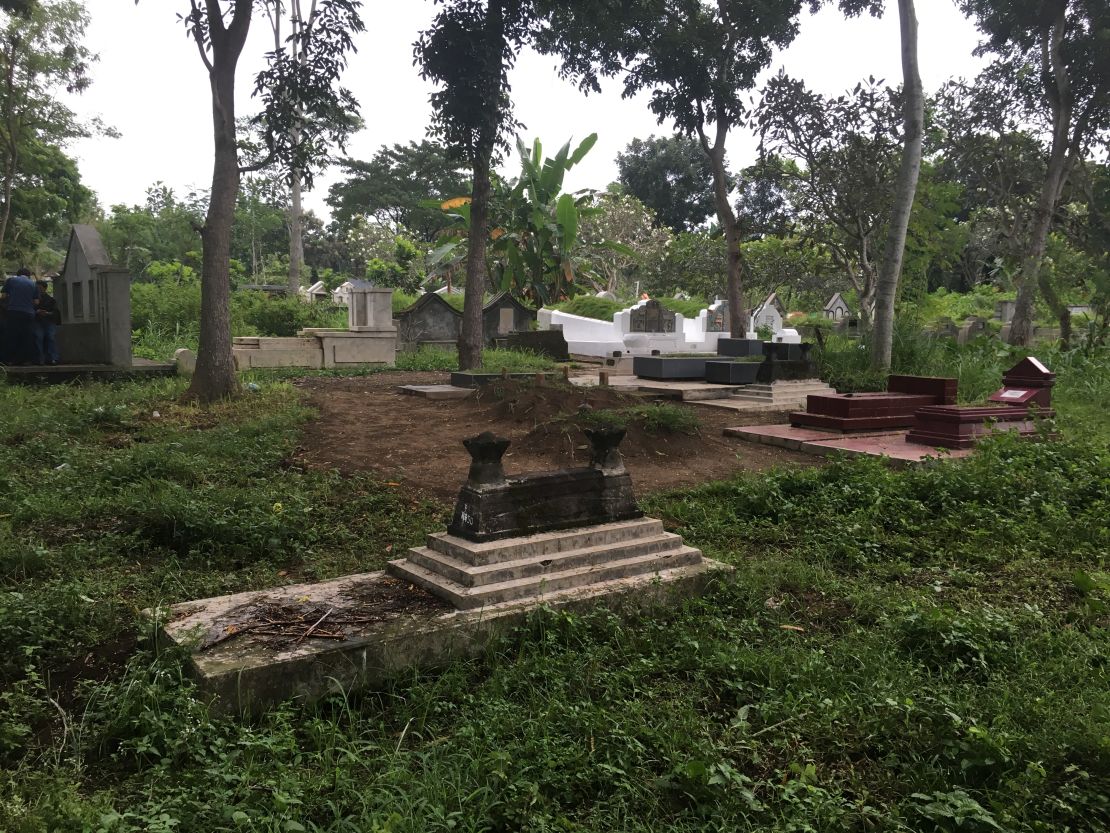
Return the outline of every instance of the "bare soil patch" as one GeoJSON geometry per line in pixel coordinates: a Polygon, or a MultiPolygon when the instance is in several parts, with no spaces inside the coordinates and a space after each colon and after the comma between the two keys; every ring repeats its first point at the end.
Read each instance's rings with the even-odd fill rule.
{"type": "MultiPolygon", "coordinates": [[[[503,460],[508,475],[586,465],[589,458],[587,443],[576,418],[583,403],[596,410],[626,408],[649,400],[616,392],[610,388],[580,388],[559,384],[536,386],[531,383],[499,382],[464,400],[438,402],[397,392],[402,384],[447,384],[447,373],[388,373],[364,377],[302,379],[297,384],[306,391],[319,416],[305,427],[297,457],[300,464],[346,472],[370,471],[396,483],[451,501],[466,478],[470,459],[461,441],[487,430],[513,441],[503,460]]],[[[786,413],[755,413],[747,415],[690,403],[676,403],[695,412],[700,423],[696,434],[649,432],[633,423],[620,448],[639,494],[725,479],[740,471],[761,471],[776,466],[819,466],[820,458],[771,446],[749,443],[722,436],[723,427],[782,422],[786,413]]]]}

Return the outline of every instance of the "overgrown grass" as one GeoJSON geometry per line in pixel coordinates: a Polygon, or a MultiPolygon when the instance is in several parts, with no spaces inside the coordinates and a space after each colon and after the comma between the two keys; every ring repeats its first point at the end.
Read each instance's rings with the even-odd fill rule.
{"type": "Polygon", "coordinates": [[[304,708],[286,706],[254,721],[212,716],[182,674],[182,657],[133,650],[127,669],[94,683],[104,647],[137,630],[137,610],[144,606],[374,568],[445,521],[445,507],[415,500],[383,482],[300,469],[291,458],[306,411],[295,390],[279,382],[209,411],[174,404],[181,382],[37,389],[0,386],[5,432],[0,458],[0,767],[0,831],[392,831],[813,831],[1095,833],[1110,826],[1110,600],[1106,556],[1110,548],[1110,451],[1089,437],[1054,443],[989,442],[970,460],[899,471],[861,460],[737,479],[644,499],[644,508],[711,556],[736,566],[736,575],[702,600],[621,620],[603,609],[589,615],[543,614],[478,660],[458,662],[442,673],[403,677],[384,690],[304,708]]]}
{"type": "MultiPolygon", "coordinates": [[[[511,373],[522,373],[553,370],[557,365],[553,360],[530,351],[486,348],[483,352],[483,363],[478,372],[497,373],[506,370],[511,373]]],[[[442,348],[424,346],[415,351],[398,353],[396,360],[396,369],[408,371],[458,371],[458,351],[442,348]]]]}
{"type": "MultiPolygon", "coordinates": [[[[1066,352],[1055,346],[1041,345],[1031,348],[1014,347],[992,338],[980,338],[961,346],[951,339],[930,337],[921,333],[915,321],[896,324],[891,372],[916,375],[951,377],[958,379],[959,400],[963,403],[981,402],[1000,387],[1002,375],[1025,355],[1036,355],[1057,377],[1052,399],[1059,412],[1059,424],[1074,436],[1093,436],[1110,444],[1110,348],[1075,348],[1066,352]]],[[[839,391],[884,390],[887,375],[870,370],[868,348],[865,342],[834,335],[826,336],[826,349],[815,353],[821,377],[839,391]]]]}
{"type": "Polygon", "coordinates": [[[680,407],[669,403],[644,403],[624,408],[587,410],[573,415],[573,420],[587,427],[594,426],[628,427],[633,424],[640,426],[646,432],[656,434],[697,434],[700,425],[697,414],[693,409],[680,407]]]}

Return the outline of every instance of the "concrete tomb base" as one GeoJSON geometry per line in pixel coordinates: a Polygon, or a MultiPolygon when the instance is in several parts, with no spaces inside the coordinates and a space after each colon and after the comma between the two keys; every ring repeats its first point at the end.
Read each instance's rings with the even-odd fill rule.
{"type": "Polygon", "coordinates": [[[655,380],[701,380],[705,378],[707,360],[713,357],[702,356],[680,357],[658,356],[635,356],[633,360],[633,372],[635,376],[646,379],[655,380]]]}
{"type": "Polygon", "coordinates": [[[214,708],[227,712],[259,712],[288,699],[310,702],[328,695],[375,687],[413,669],[439,669],[462,657],[480,655],[492,641],[526,623],[539,604],[552,610],[585,611],[598,605],[619,613],[631,613],[702,595],[714,581],[729,575],[733,568],[704,558],[700,563],[625,577],[478,609],[454,610],[449,603],[381,571],[342,577],[330,581],[235,594],[175,605],[153,614],[160,623],[159,640],[164,644],[182,646],[190,652],[189,665],[201,695],[212,700],[214,708]],[[329,610],[329,614],[310,635],[304,636],[329,610]]]}
{"type": "Polygon", "coordinates": [[[534,381],[538,379],[548,380],[552,378],[552,374],[544,372],[515,372],[511,373],[491,372],[458,371],[450,373],[450,382],[453,387],[475,389],[491,383],[510,380],[519,381],[534,381]]]}
{"type": "Polygon", "coordinates": [[[715,384],[742,385],[754,384],[757,380],[758,371],[761,366],[759,362],[744,361],[714,360],[705,362],[705,378],[707,382],[715,384]]]}
{"type": "Polygon", "coordinates": [[[704,562],[700,551],[684,545],[680,536],[665,532],[660,521],[643,517],[631,520],[479,543],[443,532],[429,536],[426,547],[412,548],[404,559],[389,562],[388,573],[418,585],[461,610],[484,608],[528,598],[545,602],[587,586],[595,586],[638,576],[660,574],[678,568],[696,568],[704,562]]]}
{"type": "Polygon", "coordinates": [[[755,339],[721,338],[717,342],[717,355],[724,357],[758,357],[763,355],[763,341],[755,339]]]}
{"type": "Polygon", "coordinates": [[[956,400],[957,379],[890,375],[886,392],[815,395],[808,397],[806,411],[789,414],[792,425],[834,430],[847,433],[851,432],[906,428],[914,425],[914,413],[923,406],[953,404],[956,400]]]}
{"type": "MultiPolygon", "coordinates": [[[[1037,434],[1036,422],[1028,409],[1004,406],[929,406],[918,410],[914,427],[907,434],[907,440],[912,443],[950,449],[970,449],[978,439],[999,431],[1013,431],[1023,437],[1031,437],[1037,434]]],[[[1051,410],[1039,412],[1041,417],[1048,418],[1054,414],[1051,410]]]]}
{"type": "Polygon", "coordinates": [[[797,380],[786,380],[748,385],[738,389],[727,399],[704,403],[719,407],[728,407],[735,410],[756,409],[767,409],[788,410],[802,406],[810,395],[824,395],[836,392],[831,387],[818,379],[801,379],[797,380]]]}
{"type": "Polygon", "coordinates": [[[377,684],[405,669],[440,667],[456,657],[480,653],[492,638],[521,623],[539,605],[571,610],[601,603],[614,610],[633,609],[703,592],[713,577],[730,573],[729,567],[703,558],[701,552],[664,530],[660,521],[640,515],[618,448],[624,429],[591,430],[592,460],[589,468],[505,478],[501,461],[510,441],[486,433],[465,442],[473,461],[448,532],[428,535],[427,544],[388,564],[390,576],[377,572],[320,583],[228,596],[177,605],[159,613],[162,640],[189,648],[200,690],[226,708],[255,710],[292,697],[312,700],[330,692],[377,684]],[[590,475],[594,488],[580,487],[590,475]]]}
{"type": "Polygon", "coordinates": [[[419,397],[434,401],[455,400],[468,398],[475,393],[476,388],[462,388],[451,385],[440,384],[436,385],[404,385],[397,387],[400,393],[419,397]]]}
{"type": "Polygon", "coordinates": [[[908,442],[952,449],[964,449],[972,447],[979,438],[998,431],[1013,431],[1023,438],[1037,435],[1036,419],[1050,419],[1055,415],[1051,407],[1051,391],[1056,376],[1035,358],[1028,356],[1003,375],[1003,387],[987,398],[991,405],[981,406],[942,405],[923,407],[916,412],[914,425],[907,435],[908,442]]]}
{"type": "Polygon", "coordinates": [[[396,331],[392,329],[374,332],[341,330],[311,329],[296,337],[237,337],[233,339],[233,356],[238,370],[281,367],[326,368],[338,368],[348,366],[381,365],[393,366],[396,354],[396,331]]]}
{"type": "Polygon", "coordinates": [[[908,442],[904,431],[882,431],[847,434],[835,431],[780,424],[776,425],[743,426],[723,429],[724,435],[747,441],[771,445],[820,456],[844,455],[851,456],[873,456],[887,458],[893,465],[908,465],[939,457],[956,458],[971,454],[970,450],[943,451],[908,442]]]}

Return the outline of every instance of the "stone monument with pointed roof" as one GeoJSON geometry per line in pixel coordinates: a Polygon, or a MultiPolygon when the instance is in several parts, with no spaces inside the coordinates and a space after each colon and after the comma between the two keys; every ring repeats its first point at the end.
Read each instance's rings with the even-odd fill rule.
{"type": "Polygon", "coordinates": [[[58,346],[62,364],[98,364],[128,368],[132,367],[131,336],[130,278],[126,270],[112,263],[97,229],[90,225],[77,224],[72,226],[65,264],[55,283],[55,293],[61,314],[62,324],[58,332],[58,346]]]}

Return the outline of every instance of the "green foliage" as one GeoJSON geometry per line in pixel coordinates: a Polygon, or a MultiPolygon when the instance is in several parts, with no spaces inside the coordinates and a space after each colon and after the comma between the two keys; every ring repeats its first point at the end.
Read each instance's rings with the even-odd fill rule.
{"type": "Polygon", "coordinates": [[[497,218],[501,225],[491,236],[490,253],[496,259],[495,280],[502,288],[531,299],[541,305],[576,294],[587,276],[582,274],[584,265],[575,262],[580,218],[592,211],[590,194],[574,195],[563,191],[564,175],[581,161],[597,141],[596,132],[587,137],[572,150],[569,140],[552,158],[544,158],[541,142],[537,138],[529,151],[518,138],[517,148],[522,166],[520,176],[500,199],[497,218]]]}
{"type": "Polygon", "coordinates": [[[738,568],[703,599],[620,617],[602,607],[588,614],[539,611],[516,633],[493,642],[484,655],[430,674],[403,675],[382,689],[306,707],[288,704],[252,719],[210,713],[183,672],[184,656],[133,649],[123,638],[145,633],[135,613],[141,607],[367,570],[442,525],[448,512],[374,480],[285,465],[308,413],[294,388],[277,383],[208,411],[174,405],[183,383],[164,380],[139,384],[33,389],[0,386],[8,427],[22,442],[0,444],[0,486],[7,498],[0,524],[0,829],[16,831],[387,831],[571,830],[683,833],[706,830],[829,831],[987,831],[1100,833],[1110,818],[1107,617],[1091,606],[1110,546],[1107,446],[1081,441],[1032,444],[995,439],[969,459],[900,470],[862,459],[741,477],[687,491],[641,497],[644,509],[707,553],[738,568]],[[116,666],[96,666],[116,644],[116,666]]]}
{"type": "MultiPolygon", "coordinates": [[[[200,305],[200,282],[187,280],[181,283],[132,283],[131,291],[133,338],[137,355],[166,361],[177,347],[195,348],[199,333],[200,305]]],[[[236,291],[231,295],[231,327],[234,336],[292,336],[302,329],[313,327],[345,328],[347,321],[347,310],[323,304],[308,304],[298,299],[269,296],[259,291],[236,291]]]]}
{"type": "Polygon", "coordinates": [[[662,297],[657,299],[661,305],[671,310],[681,314],[687,318],[696,318],[702,310],[706,309],[709,305],[708,301],[703,298],[693,297],[688,299],[668,297],[662,297]]]}
{"type": "Polygon", "coordinates": [[[422,241],[431,242],[448,223],[437,203],[470,192],[469,178],[456,161],[448,158],[444,147],[436,142],[424,140],[419,143],[410,142],[406,145],[381,146],[370,161],[346,160],[340,163],[347,179],[330,185],[326,202],[332,207],[334,219],[342,226],[348,226],[356,215],[367,215],[381,225],[401,226],[410,230],[422,241]]]}
{"type": "Polygon", "coordinates": [[[0,38],[6,47],[0,51],[0,76],[6,80],[0,88],[0,176],[6,187],[0,198],[0,254],[7,260],[29,259],[46,240],[92,207],[92,193],[81,184],[76,165],[61,150],[72,139],[91,135],[92,130],[112,134],[95,120],[85,125],[66,103],[68,94],[82,93],[91,83],[87,70],[94,57],[82,43],[89,18],[82,4],[68,0],[44,0],[26,5],[22,14],[0,17],[0,38]]]}
{"type": "MultiPolygon", "coordinates": [[[[499,373],[505,370],[511,373],[525,373],[554,370],[556,364],[548,358],[526,351],[494,349],[485,349],[483,353],[483,365],[473,372],[488,373],[499,373]]],[[[424,346],[415,351],[397,354],[396,366],[398,370],[415,371],[458,371],[458,357],[456,351],[437,347],[424,346]]]]}
{"type": "Polygon", "coordinates": [[[692,232],[677,235],[671,245],[667,247],[661,260],[654,264],[648,264],[641,289],[655,297],[669,296],[680,290],[707,297],[724,294],[727,259],[726,241],[723,236],[715,236],[702,232],[692,232]]]}
{"type": "Polygon", "coordinates": [[[1003,292],[989,284],[979,284],[968,293],[957,293],[941,288],[918,299],[915,304],[915,310],[925,324],[933,324],[943,317],[958,323],[969,317],[976,316],[990,319],[994,315],[996,303],[1003,300],[1013,300],[1014,292],[1003,292]]]}
{"type": "Polygon", "coordinates": [[[575,421],[588,426],[614,426],[625,427],[636,425],[646,432],[653,434],[697,434],[700,424],[696,413],[691,409],[667,403],[653,403],[632,406],[625,408],[588,410],[577,415],[575,421]]]}
{"type": "Polygon", "coordinates": [[[697,139],[682,135],[657,137],[653,135],[646,140],[634,138],[617,157],[619,180],[623,188],[655,213],[659,223],[671,228],[675,234],[693,230],[703,224],[714,211],[713,176],[708,161],[697,139]]]}
{"type": "Polygon", "coordinates": [[[627,304],[601,297],[590,295],[579,295],[567,300],[550,305],[554,309],[574,315],[610,322],[615,314],[628,306],[627,304]]]}

